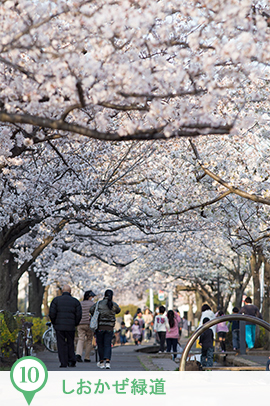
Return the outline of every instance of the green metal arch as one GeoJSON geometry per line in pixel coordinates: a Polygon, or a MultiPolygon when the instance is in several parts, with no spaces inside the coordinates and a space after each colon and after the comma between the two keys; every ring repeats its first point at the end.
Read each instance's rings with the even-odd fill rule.
{"type": "Polygon", "coordinates": [[[259,325],[263,327],[270,332],[270,324],[261,319],[251,316],[240,314],[234,314],[232,315],[226,315],[214,318],[203,325],[195,331],[188,341],[182,354],[181,360],[179,368],[179,371],[185,371],[185,366],[187,357],[193,345],[199,336],[205,331],[209,328],[223,321],[231,321],[235,320],[252,322],[259,325]]]}

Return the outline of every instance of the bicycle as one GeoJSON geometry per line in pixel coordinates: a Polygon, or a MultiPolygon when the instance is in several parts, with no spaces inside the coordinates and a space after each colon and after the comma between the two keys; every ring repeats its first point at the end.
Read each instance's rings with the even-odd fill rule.
{"type": "Polygon", "coordinates": [[[57,353],[58,351],[57,344],[56,333],[54,328],[51,322],[47,322],[46,325],[47,326],[48,326],[47,330],[44,333],[42,338],[43,340],[44,345],[48,351],[49,350],[50,352],[57,353]]]}
{"type": "MultiPolygon", "coordinates": [[[[17,355],[18,359],[25,356],[32,356],[33,354],[33,338],[32,329],[33,323],[25,320],[25,317],[21,317],[21,328],[18,334],[16,342],[17,348],[17,355]]],[[[34,313],[27,313],[17,312],[16,311],[15,316],[34,316],[34,313]]]]}

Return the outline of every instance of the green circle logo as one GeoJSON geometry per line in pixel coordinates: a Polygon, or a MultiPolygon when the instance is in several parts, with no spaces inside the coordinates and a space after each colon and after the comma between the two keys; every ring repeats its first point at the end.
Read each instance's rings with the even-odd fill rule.
{"type": "Polygon", "coordinates": [[[39,359],[34,357],[29,356],[18,359],[13,365],[11,369],[10,374],[11,381],[16,390],[22,392],[28,404],[30,404],[36,392],[40,391],[45,385],[47,381],[48,377],[48,372],[46,367],[44,363],[39,359]]]}

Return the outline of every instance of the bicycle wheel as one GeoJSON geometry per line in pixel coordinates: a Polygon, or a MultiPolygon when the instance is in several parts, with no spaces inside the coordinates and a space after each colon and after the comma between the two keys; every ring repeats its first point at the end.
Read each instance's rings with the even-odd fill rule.
{"type": "Polygon", "coordinates": [[[24,335],[22,331],[21,330],[18,334],[17,341],[17,349],[16,354],[17,352],[17,357],[18,359],[25,356],[26,354],[24,339],[24,335]]]}
{"type": "Polygon", "coordinates": [[[53,329],[49,329],[44,333],[43,337],[43,341],[46,348],[47,349],[51,352],[57,353],[58,352],[57,345],[56,335],[54,330],[53,329]]]}

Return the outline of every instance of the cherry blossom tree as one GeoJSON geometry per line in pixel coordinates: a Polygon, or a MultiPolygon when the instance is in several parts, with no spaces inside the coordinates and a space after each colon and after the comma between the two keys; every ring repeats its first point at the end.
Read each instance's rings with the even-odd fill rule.
{"type": "Polygon", "coordinates": [[[60,137],[66,140],[69,133],[102,140],[163,139],[211,134],[227,134],[257,123],[268,128],[269,118],[256,109],[255,105],[266,100],[268,92],[269,38],[269,15],[264,1],[230,0],[225,4],[212,0],[180,2],[174,0],[168,1],[125,0],[96,2],[92,0],[60,1],[16,1],[9,0],[1,3],[2,34],[0,38],[1,68],[1,102],[0,119],[2,123],[3,151],[3,164],[7,157],[16,155],[29,144],[60,137]]]}
{"type": "MultiPolygon", "coordinates": [[[[150,0],[79,1],[8,1],[0,3],[0,17],[3,29],[0,35],[0,55],[1,97],[0,102],[1,234],[0,307],[7,303],[10,308],[15,308],[16,288],[19,277],[40,256],[55,252],[58,259],[68,258],[68,263],[75,265],[74,258],[96,258],[116,266],[115,282],[121,274],[119,264],[126,264],[131,273],[125,284],[145,279],[145,266],[139,271],[139,264],[146,264],[154,270],[168,269],[170,277],[182,277],[196,282],[207,281],[209,286],[218,273],[218,265],[211,253],[212,275],[208,268],[210,255],[199,254],[197,264],[187,261],[183,272],[174,275],[174,269],[183,259],[173,255],[180,247],[192,253],[196,231],[204,232],[204,243],[213,234],[218,242],[223,239],[216,225],[221,201],[230,197],[239,203],[238,197],[260,203],[261,227],[268,227],[269,184],[269,67],[270,43],[269,12],[265,1],[231,0],[224,3],[213,0],[179,2],[150,0]],[[137,252],[127,244],[126,259],[119,254],[120,241],[132,241],[139,243],[137,252]],[[93,250],[89,252],[86,247],[90,240],[93,250]],[[140,244],[143,238],[153,242],[140,244]],[[150,253],[147,244],[154,244],[150,253]]],[[[82,278],[80,265],[76,265],[77,274],[75,284],[82,278]]],[[[49,278],[53,278],[54,266],[48,261],[49,278]]],[[[61,267],[56,271],[57,277],[65,277],[61,267]]]]}

